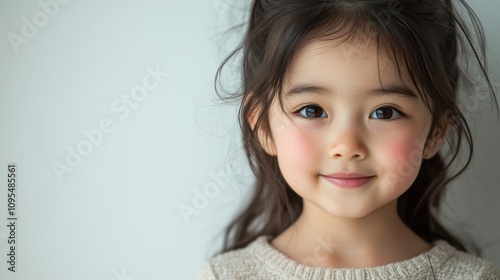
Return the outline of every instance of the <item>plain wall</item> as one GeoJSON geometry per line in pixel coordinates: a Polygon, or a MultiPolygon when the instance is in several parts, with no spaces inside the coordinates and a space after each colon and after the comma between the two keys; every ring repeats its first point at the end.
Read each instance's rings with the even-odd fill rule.
{"type": "MultiPolygon", "coordinates": [[[[213,79],[219,64],[241,35],[238,31],[224,33],[225,29],[245,19],[247,2],[232,6],[230,0],[197,1],[95,1],[9,1],[1,0],[0,5],[0,90],[2,96],[0,110],[0,225],[0,279],[66,279],[191,279],[202,264],[221,244],[220,232],[249,196],[252,178],[240,147],[236,105],[221,105],[213,88],[213,79]],[[7,166],[10,162],[17,164],[16,209],[16,273],[8,272],[7,255],[10,251],[7,206],[7,166]],[[190,215],[182,214],[181,209],[195,209],[190,215]]],[[[496,179],[500,169],[500,124],[492,116],[492,111],[470,111],[476,151],[471,168],[452,185],[446,199],[445,216],[461,235],[470,235],[483,250],[485,258],[500,266],[500,190],[496,179]]],[[[499,1],[479,0],[471,3],[485,26],[494,78],[500,78],[499,63],[492,60],[500,58],[500,36],[497,31],[500,21],[496,13],[500,7],[499,1]]]]}

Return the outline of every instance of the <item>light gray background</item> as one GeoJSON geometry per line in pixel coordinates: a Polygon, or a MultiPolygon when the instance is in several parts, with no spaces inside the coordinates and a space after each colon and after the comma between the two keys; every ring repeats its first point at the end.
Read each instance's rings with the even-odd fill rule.
{"type": "MultiPolygon", "coordinates": [[[[158,0],[136,1],[72,1],[52,7],[46,23],[41,13],[46,13],[38,1],[1,1],[0,5],[0,90],[2,96],[0,111],[0,279],[101,279],[106,280],[191,279],[202,262],[220,247],[220,232],[247,196],[251,180],[250,173],[240,150],[235,106],[217,104],[212,84],[217,66],[238,39],[239,32],[220,33],[241,19],[247,11],[228,6],[231,0],[162,1],[158,0]],[[7,165],[10,161],[18,164],[17,245],[16,273],[7,272],[7,165]],[[66,165],[67,147],[74,150],[88,139],[81,130],[94,131],[106,118],[115,129],[103,137],[82,160],[59,180],[53,169],[54,161],[66,165]],[[126,106],[121,96],[131,96],[149,75],[148,68],[168,73],[168,77],[160,77],[156,88],[148,90],[142,101],[134,103],[128,115],[116,111],[116,106],[126,106]],[[32,23],[34,15],[40,26],[28,32],[29,38],[18,46],[11,44],[12,32],[22,37],[25,18],[32,23]],[[199,211],[188,217],[182,215],[179,207],[193,207],[199,192],[206,194],[210,194],[199,211]]],[[[468,235],[484,248],[484,257],[500,267],[500,189],[496,180],[500,170],[500,136],[499,123],[491,119],[491,112],[477,108],[469,111],[476,145],[475,161],[468,172],[453,184],[446,201],[445,215],[461,236],[468,235]]],[[[488,39],[491,59],[500,57],[498,0],[478,0],[471,3],[484,24],[488,39]]],[[[492,63],[493,73],[497,80],[500,74],[498,61],[492,63]]],[[[246,7],[242,0],[237,7],[246,7]]]]}

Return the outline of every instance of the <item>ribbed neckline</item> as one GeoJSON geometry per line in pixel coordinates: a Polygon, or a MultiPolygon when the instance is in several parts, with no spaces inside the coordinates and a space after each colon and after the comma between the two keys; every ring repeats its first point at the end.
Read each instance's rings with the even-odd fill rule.
{"type": "Polygon", "coordinates": [[[418,275],[423,275],[431,273],[431,267],[428,263],[432,263],[432,270],[436,271],[446,260],[451,254],[449,253],[455,249],[444,240],[438,240],[432,243],[432,248],[426,252],[404,261],[375,267],[365,268],[338,268],[316,267],[305,265],[291,259],[275,248],[269,242],[272,236],[260,236],[250,244],[256,257],[262,261],[272,271],[288,279],[349,279],[372,278],[406,277],[418,275]]]}

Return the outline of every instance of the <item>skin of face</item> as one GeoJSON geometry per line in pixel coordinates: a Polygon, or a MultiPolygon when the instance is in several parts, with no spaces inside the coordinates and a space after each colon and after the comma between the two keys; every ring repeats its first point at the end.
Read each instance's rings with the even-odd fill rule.
{"type": "MultiPolygon", "coordinates": [[[[285,80],[284,91],[284,113],[277,100],[273,101],[269,116],[272,138],[261,142],[270,155],[277,157],[281,172],[292,189],[303,198],[304,208],[315,209],[316,217],[326,214],[331,217],[354,219],[365,217],[389,205],[394,206],[394,202],[411,186],[420,169],[426,141],[431,125],[430,113],[406,73],[399,75],[393,61],[372,44],[341,43],[333,41],[315,41],[307,45],[295,54],[285,80]],[[347,189],[333,185],[322,176],[337,172],[358,173],[375,177],[362,187],[347,189]],[[392,94],[377,94],[373,90],[403,85],[414,93],[415,97],[392,94]],[[319,95],[314,89],[292,95],[285,94],[298,84],[323,88],[319,95]]],[[[436,153],[441,143],[439,141],[430,153],[436,153]]]]}

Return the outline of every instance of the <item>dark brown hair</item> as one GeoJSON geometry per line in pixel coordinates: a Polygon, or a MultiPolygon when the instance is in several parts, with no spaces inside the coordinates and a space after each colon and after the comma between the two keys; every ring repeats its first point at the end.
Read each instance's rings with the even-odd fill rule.
{"type": "Polygon", "coordinates": [[[466,251],[464,244],[441,224],[436,217],[447,184],[463,172],[469,164],[473,153],[472,136],[465,117],[458,93],[461,88],[469,101],[476,94],[474,80],[470,78],[469,65],[460,60],[461,57],[471,57],[483,84],[487,85],[486,91],[491,94],[498,109],[492,85],[488,77],[485,56],[485,41],[482,26],[471,8],[462,0],[418,0],[255,0],[252,6],[246,33],[242,42],[222,63],[216,75],[216,88],[219,94],[221,71],[228,62],[242,51],[242,90],[222,98],[241,101],[239,115],[244,148],[251,168],[256,177],[255,185],[249,202],[226,228],[222,252],[244,247],[261,235],[277,236],[293,223],[302,211],[302,198],[291,189],[281,174],[276,157],[268,155],[260,144],[256,129],[252,129],[249,118],[252,113],[259,112],[255,126],[272,139],[269,123],[269,110],[271,102],[278,97],[280,101],[284,78],[295,54],[299,49],[314,40],[340,39],[345,40],[368,39],[386,52],[394,59],[400,73],[404,66],[432,115],[433,121],[429,135],[444,128],[440,120],[446,120],[449,128],[446,140],[449,147],[448,159],[437,153],[434,157],[423,161],[418,176],[408,191],[398,198],[398,213],[404,223],[427,242],[444,239],[459,250],[466,251]],[[464,148],[467,152],[467,157],[462,167],[454,174],[448,174],[451,165],[464,148]]]}

